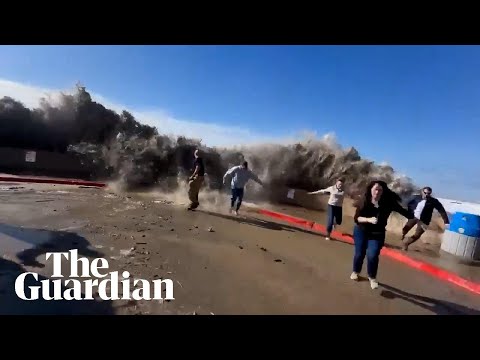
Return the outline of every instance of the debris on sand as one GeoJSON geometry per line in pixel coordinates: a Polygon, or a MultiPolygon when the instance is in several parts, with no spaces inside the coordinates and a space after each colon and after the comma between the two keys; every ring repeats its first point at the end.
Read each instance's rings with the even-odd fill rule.
{"type": "Polygon", "coordinates": [[[136,242],[137,245],[145,245],[148,243],[144,242],[136,242]]]}
{"type": "Polygon", "coordinates": [[[214,231],[213,227],[210,227],[206,230],[209,232],[214,232],[214,231]]]}
{"type": "Polygon", "coordinates": [[[173,205],[174,203],[173,201],[165,200],[155,200],[152,202],[157,203],[168,205],[173,205]]]}
{"type": "Polygon", "coordinates": [[[129,249],[122,249],[120,250],[120,254],[123,256],[133,256],[133,252],[135,251],[135,247],[133,247],[129,249]]]}
{"type": "Polygon", "coordinates": [[[2,190],[14,190],[23,189],[26,187],[20,186],[2,186],[1,185],[0,190],[4,191],[2,190]]]}
{"type": "Polygon", "coordinates": [[[243,246],[239,246],[240,249],[244,249],[243,246]]]}
{"type": "Polygon", "coordinates": [[[260,249],[265,252],[267,252],[267,249],[263,247],[260,248],[260,249]]]}
{"type": "Polygon", "coordinates": [[[280,259],[276,259],[273,261],[278,262],[282,262],[282,260],[280,259]]]}

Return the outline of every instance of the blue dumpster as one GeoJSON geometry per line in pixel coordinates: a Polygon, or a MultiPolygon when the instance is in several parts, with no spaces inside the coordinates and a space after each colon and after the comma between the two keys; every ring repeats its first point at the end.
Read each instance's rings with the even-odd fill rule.
{"type": "Polygon", "coordinates": [[[461,212],[457,212],[453,214],[450,223],[450,227],[444,232],[442,242],[441,249],[446,252],[468,260],[480,260],[480,215],[472,214],[461,212]]]}

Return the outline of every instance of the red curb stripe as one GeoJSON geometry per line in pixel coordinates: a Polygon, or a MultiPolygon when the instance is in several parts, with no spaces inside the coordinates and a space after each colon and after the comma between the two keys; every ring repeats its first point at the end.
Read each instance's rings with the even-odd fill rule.
{"type": "Polygon", "coordinates": [[[303,226],[311,229],[314,224],[314,222],[284,214],[264,209],[259,209],[258,212],[265,215],[272,217],[278,218],[286,221],[292,223],[303,226]]]}
{"type": "MultiPolygon", "coordinates": [[[[428,263],[417,260],[410,257],[397,250],[387,248],[383,248],[380,254],[391,258],[406,265],[435,277],[440,280],[453,284],[478,295],[480,295],[480,284],[465,279],[455,274],[428,263]]],[[[326,233],[326,227],[323,225],[281,213],[263,209],[257,211],[262,214],[307,227],[315,231],[322,233],[326,233]]],[[[333,239],[353,244],[354,242],[352,237],[335,231],[331,233],[333,239]]]]}
{"type": "MultiPolygon", "coordinates": [[[[333,239],[342,241],[348,243],[353,244],[353,239],[352,237],[348,235],[343,235],[345,234],[336,231],[332,231],[331,236],[333,239]]],[[[323,225],[316,223],[314,223],[313,227],[312,227],[315,231],[326,234],[326,227],[323,225]]]]}
{"type": "Polygon", "coordinates": [[[99,187],[105,187],[106,185],[105,183],[101,183],[88,181],[76,180],[49,179],[36,178],[16,177],[0,176],[0,181],[9,182],[16,182],[39,183],[49,183],[53,184],[72,185],[84,186],[99,187]]]}
{"type": "Polygon", "coordinates": [[[480,295],[480,284],[467,280],[453,273],[440,268],[431,264],[416,260],[407,256],[399,251],[393,249],[387,248],[382,248],[382,254],[390,257],[411,267],[429,274],[443,281],[448,282],[468,290],[476,294],[480,295]]]}

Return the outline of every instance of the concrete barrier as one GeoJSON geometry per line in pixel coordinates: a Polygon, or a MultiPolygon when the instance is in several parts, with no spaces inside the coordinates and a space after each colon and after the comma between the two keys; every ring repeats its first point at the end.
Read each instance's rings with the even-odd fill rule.
{"type": "Polygon", "coordinates": [[[36,175],[62,177],[71,177],[83,179],[90,179],[93,170],[93,166],[74,154],[66,153],[61,153],[4,147],[0,147],[0,172],[13,174],[36,175]]]}

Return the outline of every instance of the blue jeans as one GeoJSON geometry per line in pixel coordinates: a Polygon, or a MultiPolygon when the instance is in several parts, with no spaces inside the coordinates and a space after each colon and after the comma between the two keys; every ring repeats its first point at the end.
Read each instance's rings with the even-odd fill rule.
{"type": "Polygon", "coordinates": [[[231,197],[231,205],[232,209],[235,205],[235,201],[236,202],[238,198],[236,209],[238,211],[241,205],[244,193],[244,189],[242,188],[232,188],[231,191],[232,196],[231,197]]]}
{"type": "Polygon", "coordinates": [[[357,273],[361,272],[365,256],[367,256],[367,272],[369,278],[375,279],[377,275],[380,253],[385,241],[385,236],[375,236],[373,240],[366,232],[356,225],[355,225],[353,234],[355,250],[353,262],[353,271],[357,273]]]}
{"type": "Polygon", "coordinates": [[[338,206],[328,205],[328,209],[327,212],[328,216],[327,225],[327,233],[329,236],[333,228],[334,223],[338,224],[336,225],[341,225],[342,221],[342,207],[338,206]]]}

